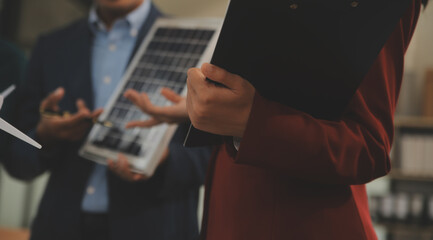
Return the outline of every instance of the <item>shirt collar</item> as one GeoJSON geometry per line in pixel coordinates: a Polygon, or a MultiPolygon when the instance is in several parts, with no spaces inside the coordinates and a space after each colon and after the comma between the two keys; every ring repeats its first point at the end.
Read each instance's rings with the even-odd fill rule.
{"type": "MultiPolygon", "coordinates": [[[[124,18],[130,25],[132,30],[138,31],[146,19],[149,14],[151,7],[151,0],[144,0],[144,2],[137,8],[131,12],[124,18]]],[[[94,5],[93,5],[90,10],[88,21],[91,29],[94,32],[100,30],[106,30],[105,24],[103,22],[99,17],[96,10],[96,6],[94,5]]]]}

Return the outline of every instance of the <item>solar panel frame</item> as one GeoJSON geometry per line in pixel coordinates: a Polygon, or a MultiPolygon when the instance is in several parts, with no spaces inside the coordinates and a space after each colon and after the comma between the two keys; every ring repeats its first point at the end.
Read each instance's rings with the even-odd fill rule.
{"type": "MultiPolygon", "coordinates": [[[[198,67],[205,62],[209,62],[216,44],[222,24],[222,19],[212,18],[208,19],[188,18],[160,18],[154,24],[141,44],[125,73],[105,107],[100,119],[112,121],[116,125],[122,124],[125,119],[133,120],[137,111],[141,112],[138,108],[133,112],[120,108],[121,104],[128,107],[129,101],[121,98],[126,86],[138,89],[148,85],[157,95],[159,87],[169,85],[173,87],[178,86],[175,90],[185,97],[187,91],[186,84],[181,82],[186,80],[186,73],[184,68],[181,72],[160,70],[154,67],[155,64],[159,69],[162,65],[171,66],[181,64],[181,66],[191,65],[192,58],[188,59],[184,53],[181,57],[165,58],[157,54],[148,54],[154,49],[166,49],[178,52],[187,52],[191,55],[203,52],[194,66],[198,67]],[[160,38],[164,40],[164,36],[170,40],[170,35],[166,36],[163,34],[193,34],[195,29],[195,34],[201,33],[201,38],[209,37],[209,39],[203,51],[203,46],[182,42],[170,44],[165,44],[154,40],[160,38]],[[145,66],[141,68],[139,64],[143,62],[143,57],[152,62],[153,66],[145,66]],[[143,85],[141,85],[138,77],[134,83],[135,73],[144,76],[143,85]],[[148,81],[152,75],[158,80],[149,85],[148,81]],[[169,78],[177,78],[176,82],[165,80],[169,78]],[[210,37],[204,34],[210,34],[204,30],[209,30],[213,33],[210,37]],[[167,31],[167,28],[172,28],[174,32],[167,31]],[[115,120],[111,119],[112,116],[117,116],[115,120]],[[117,117],[124,120],[117,121],[117,117]],[[183,88],[178,87],[183,84],[183,88]]],[[[130,139],[117,138],[116,128],[111,129],[98,125],[94,125],[79,152],[82,157],[105,165],[108,159],[116,160],[119,152],[126,156],[133,171],[149,176],[153,174],[162,155],[177,128],[176,124],[162,124],[149,129],[137,128],[126,131],[130,139]],[[140,144],[141,151],[138,156],[111,148],[95,145],[98,136],[105,135],[104,141],[110,138],[109,145],[116,146],[132,140],[127,148],[131,152],[136,150],[134,144],[139,141],[130,136],[140,136],[147,132],[146,138],[140,144]],[[104,135],[107,131],[111,132],[104,135]]],[[[160,95],[158,101],[153,103],[157,105],[167,104],[160,95]]]]}

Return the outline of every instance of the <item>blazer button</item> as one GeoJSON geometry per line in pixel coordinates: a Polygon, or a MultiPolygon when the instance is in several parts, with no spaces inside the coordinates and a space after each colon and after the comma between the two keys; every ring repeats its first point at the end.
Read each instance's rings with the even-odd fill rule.
{"type": "Polygon", "coordinates": [[[91,195],[95,193],[95,188],[91,186],[88,187],[86,193],[87,191],[87,194],[91,195]]]}
{"type": "Polygon", "coordinates": [[[351,7],[355,8],[359,6],[359,1],[352,1],[351,3],[351,7]]]}

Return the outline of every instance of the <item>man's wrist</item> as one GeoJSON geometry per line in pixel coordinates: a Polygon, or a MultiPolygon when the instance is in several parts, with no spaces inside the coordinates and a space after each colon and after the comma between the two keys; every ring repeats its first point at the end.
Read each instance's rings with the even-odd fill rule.
{"type": "Polygon", "coordinates": [[[48,129],[44,128],[44,126],[43,125],[39,123],[36,128],[35,135],[36,140],[40,142],[45,147],[49,147],[53,145],[55,141],[49,136],[48,129]]]}

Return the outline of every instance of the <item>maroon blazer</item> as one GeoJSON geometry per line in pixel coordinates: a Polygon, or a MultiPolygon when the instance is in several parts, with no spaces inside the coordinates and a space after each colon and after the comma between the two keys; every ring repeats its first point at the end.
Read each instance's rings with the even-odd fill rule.
{"type": "Polygon", "coordinates": [[[337,122],[316,119],[307,114],[256,95],[247,128],[238,152],[234,149],[232,141],[228,140],[214,155],[209,169],[206,194],[202,238],[209,240],[346,240],[377,239],[370,219],[365,184],[390,172],[390,159],[389,154],[393,137],[393,117],[402,80],[404,55],[409,43],[417,21],[421,4],[421,0],[414,0],[411,6],[402,18],[387,42],[350,103],[341,121],[337,122]]]}

